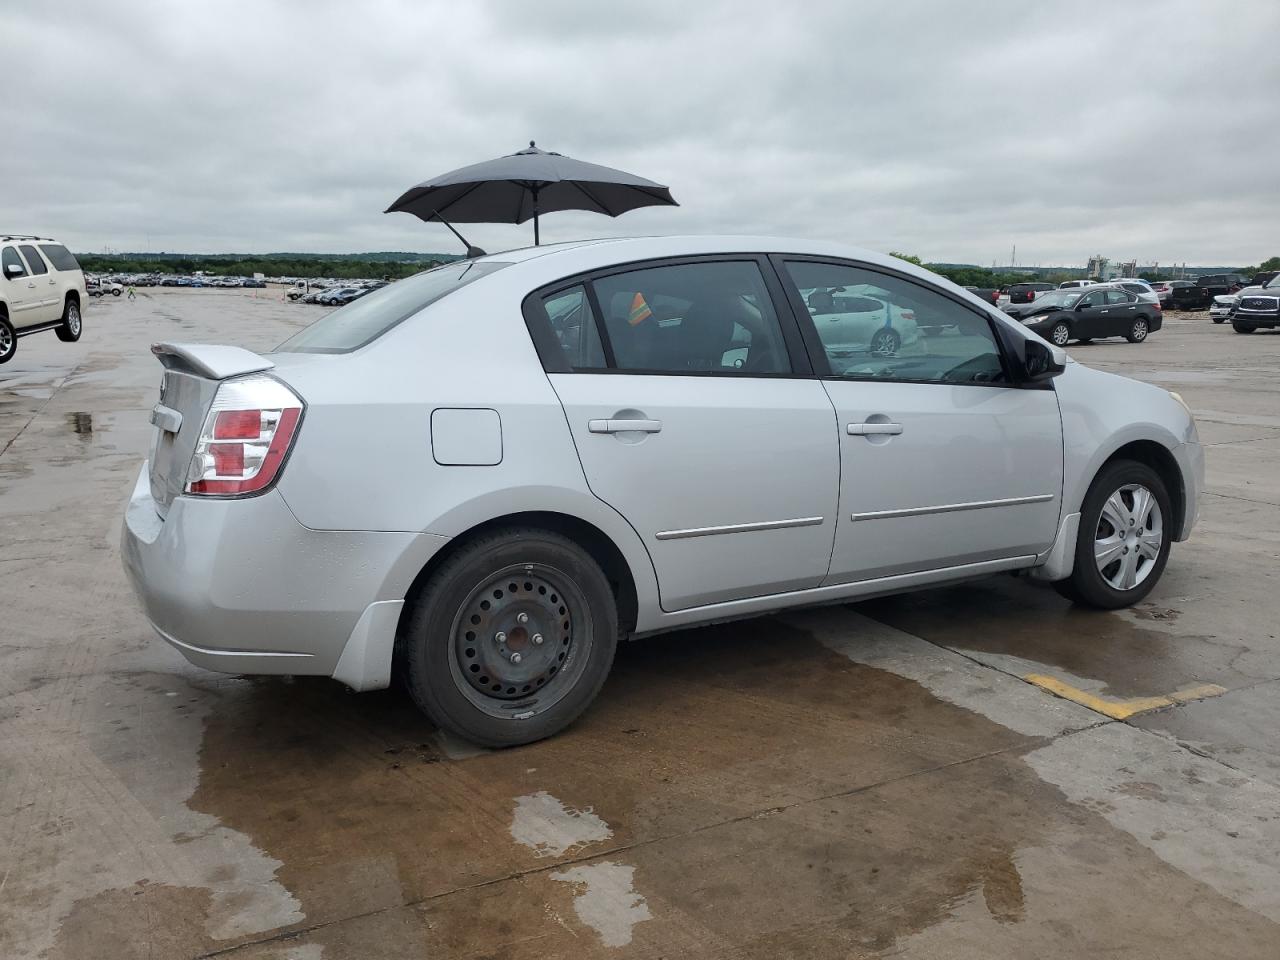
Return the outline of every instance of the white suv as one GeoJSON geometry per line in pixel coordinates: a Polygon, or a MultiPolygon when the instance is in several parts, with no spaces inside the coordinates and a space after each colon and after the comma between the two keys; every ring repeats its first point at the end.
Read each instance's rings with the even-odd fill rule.
{"type": "Polygon", "coordinates": [[[66,247],[48,238],[0,234],[0,365],[15,356],[18,338],[45,330],[53,330],[61,341],[74,342],[80,338],[82,328],[81,309],[86,296],[85,280],[80,265],[66,247]]]}

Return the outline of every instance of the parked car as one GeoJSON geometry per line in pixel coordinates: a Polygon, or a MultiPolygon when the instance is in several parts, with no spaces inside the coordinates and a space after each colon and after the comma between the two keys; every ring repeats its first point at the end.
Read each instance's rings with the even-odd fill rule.
{"type": "Polygon", "coordinates": [[[1239,295],[1220,295],[1214,297],[1209,310],[1210,317],[1213,323],[1220,324],[1228,320],[1239,302],[1239,295]]]}
{"type": "Polygon", "coordinates": [[[1260,328],[1275,328],[1280,325],[1280,275],[1272,277],[1263,287],[1252,286],[1242,289],[1238,295],[1238,302],[1231,316],[1233,327],[1237,333],[1251,333],[1260,328]]]}
{"type": "Polygon", "coordinates": [[[257,288],[261,289],[266,287],[266,282],[263,280],[253,278],[249,278],[242,281],[241,286],[247,288],[257,288]]]}
{"type": "Polygon", "coordinates": [[[996,306],[999,302],[1000,296],[1000,292],[998,288],[984,288],[973,286],[964,286],[966,290],[983,300],[996,306]]]}
{"type": "Polygon", "coordinates": [[[391,285],[328,314],[265,356],[234,346],[161,343],[151,349],[164,367],[152,460],[143,466],[124,514],[122,560],[154,629],[196,665],[227,672],[329,675],[358,690],[387,687],[396,674],[435,724],[484,746],[510,746],[549,736],[574,721],[602,688],[619,639],[810,604],[828,604],[1015,570],[1053,584],[1076,603],[1110,610],[1142,600],[1161,577],[1172,543],[1191,534],[1203,481],[1203,458],[1192,415],[1175,393],[1087,367],[930,272],[892,257],[825,242],[670,236],[539,247],[449,264],[391,285]],[[909,350],[846,354],[850,336],[803,292],[840,289],[934,321],[909,350]]]}
{"type": "Polygon", "coordinates": [[[1140,279],[1132,278],[1124,278],[1111,281],[1111,283],[1139,296],[1144,301],[1160,304],[1159,296],[1148,282],[1140,279]]]}
{"type": "Polygon", "coordinates": [[[81,309],[88,294],[84,275],[78,262],[65,246],[49,238],[23,235],[0,235],[0,364],[7,362],[16,354],[18,338],[44,331],[53,331],[62,342],[76,342],[82,332],[81,309]]]}
{"type": "Polygon", "coordinates": [[[362,287],[358,288],[347,288],[340,290],[335,293],[327,300],[323,302],[335,305],[344,305],[353,301],[365,295],[370,291],[367,288],[362,287]]]}
{"type": "MultiPolygon", "coordinates": [[[[871,355],[894,356],[902,347],[917,343],[920,336],[914,310],[874,295],[882,291],[866,285],[843,285],[835,287],[801,288],[799,292],[831,355],[844,358],[871,355]]],[[[741,348],[741,355],[735,361],[739,366],[750,359],[748,350],[741,348]]]]}
{"type": "Polygon", "coordinates": [[[1072,340],[1087,343],[1095,339],[1123,336],[1132,343],[1142,343],[1149,334],[1162,327],[1162,312],[1158,302],[1146,300],[1116,284],[1099,284],[1086,288],[1050,291],[1029,305],[1005,308],[1008,315],[1016,318],[1030,329],[1058,346],[1064,346],[1072,340]]]}
{"type": "Polygon", "coordinates": [[[1027,282],[1014,284],[1008,287],[1009,303],[1013,305],[1030,303],[1044,292],[1054,289],[1053,284],[1036,282],[1027,282]]]}
{"type": "Polygon", "coordinates": [[[1280,271],[1263,271],[1253,277],[1249,282],[1248,286],[1264,287],[1279,275],[1280,277],[1280,271]]]}
{"type": "Polygon", "coordinates": [[[1058,289],[1069,289],[1093,285],[1094,281],[1086,279],[1074,279],[1063,281],[1058,285],[1058,289]]]}
{"type": "Polygon", "coordinates": [[[1214,296],[1238,293],[1244,286],[1246,279],[1237,274],[1216,274],[1198,278],[1193,286],[1185,286],[1175,287],[1171,292],[1169,303],[1170,308],[1183,310],[1206,309],[1212,302],[1214,296]]]}
{"type": "Polygon", "coordinates": [[[92,297],[111,295],[117,297],[121,296],[124,291],[123,287],[120,283],[107,279],[95,278],[86,282],[88,295],[92,297]]]}

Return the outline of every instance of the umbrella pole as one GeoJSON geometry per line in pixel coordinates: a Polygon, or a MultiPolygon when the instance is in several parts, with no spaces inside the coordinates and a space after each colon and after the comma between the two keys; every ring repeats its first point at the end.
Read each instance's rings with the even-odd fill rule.
{"type": "Polygon", "coordinates": [[[535,240],[535,246],[540,245],[538,205],[538,188],[534,187],[532,190],[535,240]]]}

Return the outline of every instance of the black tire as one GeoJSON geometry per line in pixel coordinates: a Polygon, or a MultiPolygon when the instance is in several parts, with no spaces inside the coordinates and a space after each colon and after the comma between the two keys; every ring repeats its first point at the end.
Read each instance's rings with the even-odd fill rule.
{"type": "MultiPolygon", "coordinates": [[[[1056,590],[1066,598],[1079,605],[1108,610],[1129,606],[1143,599],[1159,581],[1167,561],[1174,532],[1172,506],[1166,487],[1158,474],[1147,465],[1130,460],[1117,460],[1106,465],[1095,478],[1083,503],[1071,578],[1053,583],[1056,590]],[[1161,537],[1156,557],[1137,569],[1143,570],[1141,581],[1127,589],[1119,589],[1107,580],[1099,569],[1095,553],[1098,535],[1104,527],[1111,529],[1110,520],[1104,520],[1103,510],[1112,494],[1132,485],[1144,487],[1152,494],[1158,507],[1161,537]]],[[[1113,564],[1123,564],[1125,559],[1118,556],[1105,569],[1111,569],[1113,564]]],[[[1135,565],[1144,563],[1142,559],[1134,559],[1135,565]]],[[[1134,546],[1126,549],[1133,549],[1138,558],[1138,548],[1134,546]]]]}
{"type": "Polygon", "coordinates": [[[121,295],[121,290],[117,289],[113,289],[111,292],[113,296],[118,297],[121,295]]]}
{"type": "Polygon", "coordinates": [[[1134,319],[1131,325],[1130,331],[1125,335],[1126,340],[1131,343],[1141,343],[1146,339],[1150,331],[1150,325],[1148,319],[1142,315],[1134,319]]]}
{"type": "Polygon", "coordinates": [[[1080,338],[1077,342],[1080,344],[1089,344],[1093,342],[1093,338],[1080,338]]]}
{"type": "Polygon", "coordinates": [[[1225,322],[1226,318],[1222,317],[1211,317],[1213,324],[1221,324],[1225,322]]]}
{"type": "Polygon", "coordinates": [[[1060,347],[1065,346],[1071,338],[1071,333],[1069,325],[1063,321],[1059,321],[1049,331],[1047,337],[1052,343],[1060,347]]]}
{"type": "Polygon", "coordinates": [[[895,330],[887,328],[880,328],[873,334],[869,346],[869,352],[876,356],[892,356],[896,355],[901,346],[901,337],[895,330]]]}
{"type": "Polygon", "coordinates": [[[1253,324],[1233,321],[1233,328],[1236,333],[1243,334],[1252,334],[1257,329],[1253,324]]]}
{"type": "Polygon", "coordinates": [[[82,333],[82,318],[78,301],[69,296],[64,306],[61,325],[54,330],[58,339],[64,342],[75,342],[79,340],[82,333]]]}
{"type": "Polygon", "coordinates": [[[531,528],[507,528],[482,535],[447,559],[426,583],[412,609],[400,643],[400,660],[412,698],[436,725],[480,746],[499,748],[530,743],[558,733],[575,720],[596,697],[611,668],[618,640],[617,606],[607,578],[592,558],[569,539],[553,532],[531,528]]]}
{"type": "Polygon", "coordinates": [[[0,314],[0,364],[8,362],[16,354],[17,338],[14,328],[6,316],[0,314]]]}

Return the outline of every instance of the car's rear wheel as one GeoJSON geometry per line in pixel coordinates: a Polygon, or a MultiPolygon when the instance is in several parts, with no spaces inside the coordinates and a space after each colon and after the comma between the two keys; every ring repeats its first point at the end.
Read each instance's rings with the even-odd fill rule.
{"type": "Polygon", "coordinates": [[[1256,328],[1253,324],[1241,322],[1233,322],[1233,328],[1236,333],[1245,334],[1250,334],[1255,332],[1256,328]]]}
{"type": "Polygon", "coordinates": [[[1082,506],[1072,577],[1054,584],[1059,593],[1076,603],[1102,609],[1114,609],[1131,605],[1145,597],[1159,580],[1167,561],[1171,542],[1173,516],[1170,498],[1161,477],[1149,465],[1120,459],[1105,466],[1093,482],[1082,506]]]}
{"type": "Polygon", "coordinates": [[[901,346],[901,336],[894,330],[886,328],[881,328],[874,333],[869,344],[869,350],[872,355],[885,357],[896,355],[901,346]]]}
{"type": "Polygon", "coordinates": [[[1149,331],[1149,324],[1145,317],[1138,317],[1133,320],[1130,331],[1126,335],[1126,339],[1131,343],[1139,343],[1145,340],[1149,331]]]}
{"type": "Polygon", "coordinates": [[[430,577],[412,611],[400,643],[407,684],[416,703],[437,725],[483,747],[506,747],[532,742],[555,734],[575,720],[595,698],[611,667],[618,639],[616,603],[606,577],[594,560],[573,542],[556,533],[533,528],[512,528],[489,533],[463,547],[430,577]]]}
{"type": "Polygon", "coordinates": [[[1214,316],[1210,318],[1214,324],[1220,324],[1224,323],[1226,319],[1225,317],[1214,316]]]}
{"type": "Polygon", "coordinates": [[[1051,342],[1060,347],[1067,345],[1070,339],[1070,327],[1064,322],[1060,321],[1053,326],[1049,332],[1049,338],[1051,342]]]}
{"type": "Polygon", "coordinates": [[[78,302],[73,299],[68,299],[65,305],[61,325],[55,329],[56,336],[63,342],[75,342],[79,340],[82,332],[82,320],[78,302]]]}
{"type": "Polygon", "coordinates": [[[0,315],[0,365],[10,360],[16,352],[17,341],[16,332],[6,316],[0,315]]]}

